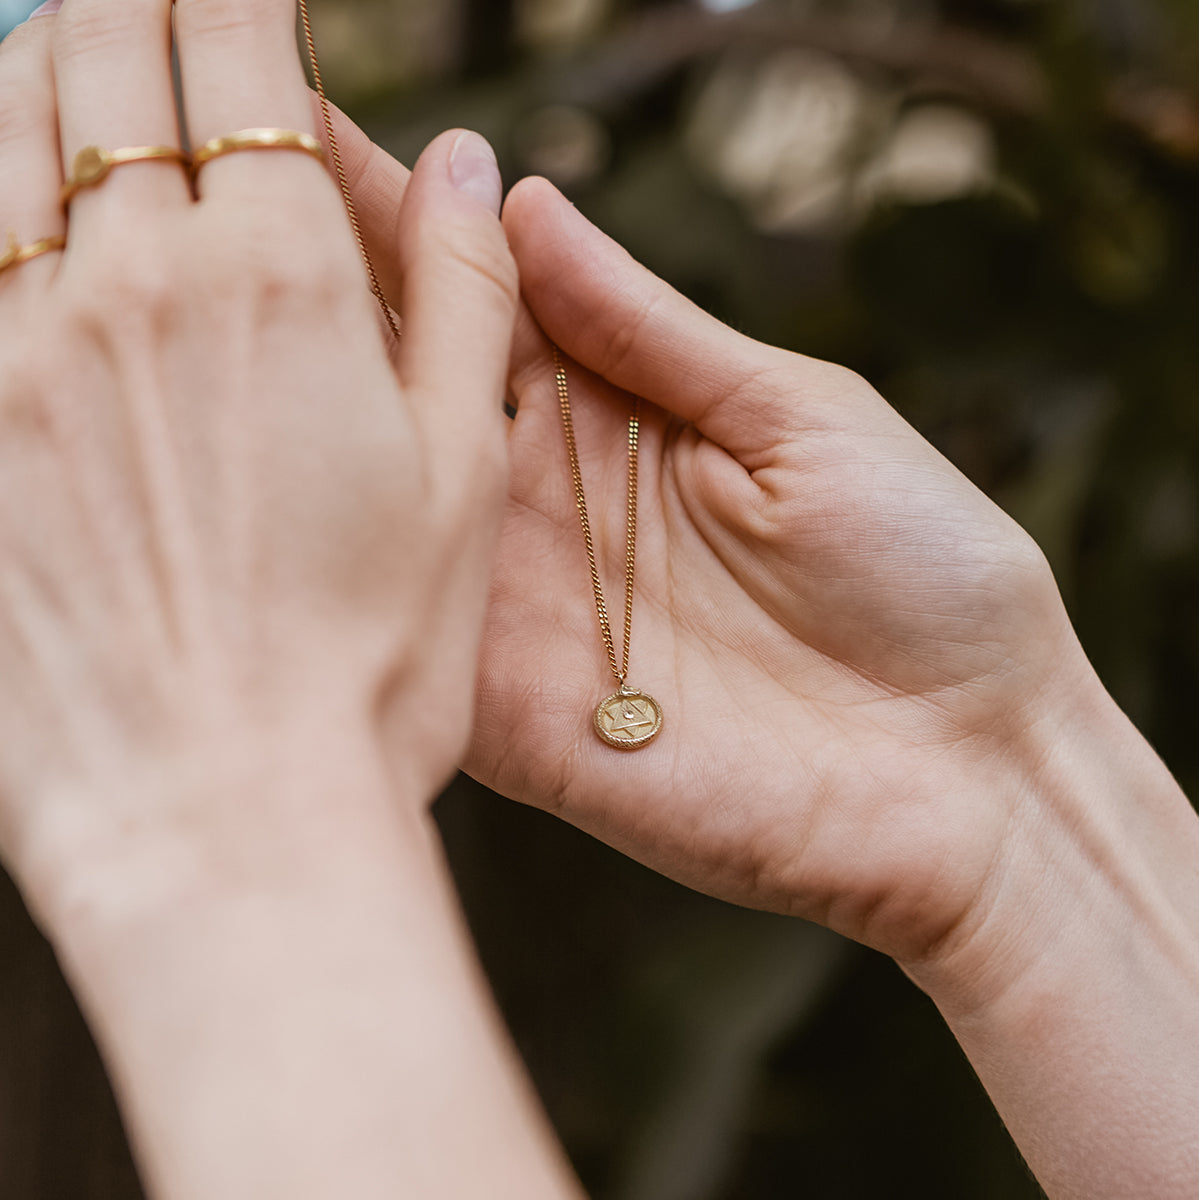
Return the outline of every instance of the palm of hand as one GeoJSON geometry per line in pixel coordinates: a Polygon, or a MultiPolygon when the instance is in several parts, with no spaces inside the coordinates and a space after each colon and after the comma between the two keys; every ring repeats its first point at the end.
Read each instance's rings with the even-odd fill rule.
{"type": "MultiPolygon", "coordinates": [[[[599,635],[547,352],[542,379],[528,372],[510,440],[515,472],[485,638],[473,770],[497,789],[552,810],[682,881],[741,902],[811,915],[886,944],[890,925],[908,927],[927,890],[943,884],[951,845],[986,856],[1001,832],[996,813],[971,813],[965,779],[977,766],[1005,713],[1017,718],[1016,697],[1032,687],[1044,604],[1051,601],[1035,547],[892,413],[867,434],[844,428],[846,411],[870,402],[839,372],[838,424],[768,445],[750,470],[696,431],[652,407],[643,416],[637,583],[630,681],[661,701],[667,722],[656,744],[625,755],[600,743],[589,728],[592,706],[613,687],[599,635]],[[898,910],[833,912],[847,894],[898,910]]],[[[614,625],[618,625],[623,561],[626,397],[575,369],[572,395],[593,527],[614,625]]],[[[962,862],[963,878],[977,878],[978,863],[962,862]]]]}
{"type": "MultiPolygon", "coordinates": [[[[498,791],[551,810],[679,881],[732,900],[813,917],[904,958],[937,941],[973,901],[1020,797],[1014,784],[1007,805],[971,803],[1001,743],[1019,735],[1031,701],[1046,684],[1066,625],[1052,580],[1036,547],[872,392],[848,373],[775,351],[764,369],[760,346],[735,393],[740,432],[733,454],[665,410],[687,411],[665,384],[643,412],[637,578],[630,679],[662,703],[666,724],[657,742],[629,754],[605,746],[589,728],[594,704],[614,688],[598,631],[546,343],[530,335],[513,363],[518,413],[509,438],[514,474],[483,647],[475,737],[467,769],[498,791]]],[[[618,627],[623,573],[626,394],[571,364],[571,392],[588,500],[613,625],[618,627]]]]}

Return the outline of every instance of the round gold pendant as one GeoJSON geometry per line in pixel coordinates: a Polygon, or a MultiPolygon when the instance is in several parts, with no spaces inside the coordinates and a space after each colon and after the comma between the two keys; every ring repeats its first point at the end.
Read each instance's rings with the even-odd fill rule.
{"type": "Polygon", "coordinates": [[[661,707],[651,696],[623,685],[621,690],[603,700],[595,709],[593,722],[596,733],[607,745],[626,750],[638,749],[653,740],[661,730],[663,719],[661,707]]]}

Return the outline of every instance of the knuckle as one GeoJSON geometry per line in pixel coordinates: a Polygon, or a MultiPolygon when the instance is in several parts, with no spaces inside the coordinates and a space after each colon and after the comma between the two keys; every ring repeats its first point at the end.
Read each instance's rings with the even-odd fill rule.
{"type": "Polygon", "coordinates": [[[234,225],[224,216],[197,240],[190,270],[207,294],[260,300],[264,306],[277,307],[280,313],[335,303],[364,286],[358,261],[330,239],[314,237],[311,225],[301,215],[247,204],[239,210],[234,225]]]}
{"type": "Polygon", "coordinates": [[[164,248],[156,254],[143,241],[139,244],[114,234],[95,264],[95,270],[99,277],[87,292],[95,304],[114,315],[160,313],[176,304],[177,290],[172,264],[174,256],[164,248]]]}
{"type": "Polygon", "coordinates": [[[68,63],[83,57],[102,55],[111,50],[144,42],[147,30],[153,28],[148,5],[141,0],[118,4],[104,3],[94,2],[65,5],[55,19],[54,56],[59,63],[68,63]]]}
{"type": "Polygon", "coordinates": [[[227,49],[236,54],[253,49],[255,53],[265,40],[275,41],[277,37],[295,37],[295,0],[257,0],[250,5],[244,0],[175,0],[175,27],[181,40],[191,41],[202,40],[217,49],[227,49]]]}
{"type": "Polygon", "coordinates": [[[767,397],[782,428],[791,436],[841,430],[850,412],[890,407],[871,384],[854,370],[826,361],[791,352],[765,348],[766,358],[759,362],[742,389],[747,407],[752,408],[758,397],[767,397]]]}
{"type": "Polygon", "coordinates": [[[53,127],[53,108],[48,79],[34,66],[32,46],[21,43],[31,42],[34,35],[24,34],[22,26],[13,31],[0,45],[0,128],[0,149],[5,149],[33,136],[44,137],[53,127]]]}
{"type": "Polygon", "coordinates": [[[472,237],[451,237],[445,248],[448,258],[467,274],[473,277],[483,290],[491,292],[504,311],[515,310],[519,295],[519,279],[516,264],[506,244],[500,236],[484,236],[481,230],[472,237]]]}
{"type": "Polygon", "coordinates": [[[515,305],[520,290],[516,264],[499,224],[493,219],[485,220],[474,212],[454,211],[433,215],[407,207],[400,214],[400,245],[405,265],[410,273],[421,275],[431,281],[443,280],[471,294],[476,284],[490,290],[507,304],[515,305]]]}
{"type": "Polygon", "coordinates": [[[112,228],[101,245],[88,247],[69,267],[63,278],[62,318],[75,323],[77,329],[94,333],[130,330],[138,337],[169,324],[181,305],[181,276],[177,268],[177,256],[170,245],[149,228],[137,233],[112,228]]]}
{"type": "Polygon", "coordinates": [[[14,446],[25,445],[30,441],[45,440],[51,433],[51,422],[37,372],[29,361],[8,359],[3,365],[4,390],[0,398],[0,443],[11,450],[14,446]]]}
{"type": "Polygon", "coordinates": [[[21,89],[16,85],[16,81],[5,78],[0,83],[0,150],[6,150],[24,141],[39,131],[40,125],[37,112],[25,102],[21,89]]]}
{"type": "Polygon", "coordinates": [[[185,27],[189,35],[211,35],[239,37],[260,23],[257,11],[261,6],[243,3],[238,0],[176,0],[177,20],[185,27]]]}
{"type": "Polygon", "coordinates": [[[267,310],[274,309],[282,313],[308,312],[314,310],[329,311],[360,289],[364,293],[367,285],[354,264],[340,257],[311,251],[296,253],[293,246],[290,251],[267,255],[253,273],[241,276],[242,284],[267,310]]]}
{"type": "MultiPolygon", "coordinates": [[[[658,298],[653,295],[646,295],[636,301],[618,321],[614,321],[604,343],[599,349],[597,368],[599,375],[609,379],[619,379],[626,364],[635,351],[658,310],[658,298]]],[[[619,296],[614,300],[619,304],[619,296]]]]}
{"type": "MultiPolygon", "coordinates": [[[[854,370],[834,363],[797,354],[788,354],[788,358],[791,368],[791,386],[793,391],[797,377],[809,394],[831,401],[852,397],[877,396],[877,392],[869,382],[854,370]]],[[[786,367],[780,363],[777,373],[772,373],[782,388],[786,367]]]]}

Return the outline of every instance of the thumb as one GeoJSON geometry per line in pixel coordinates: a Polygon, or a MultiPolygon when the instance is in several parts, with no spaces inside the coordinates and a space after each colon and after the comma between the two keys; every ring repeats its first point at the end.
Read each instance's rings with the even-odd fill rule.
{"type": "MultiPolygon", "coordinates": [[[[696,425],[703,434],[743,460],[796,425],[797,392],[803,388],[806,368],[815,376],[824,365],[745,338],[703,311],[645,268],[586,219],[547,180],[530,177],[514,187],[504,208],[504,222],[520,271],[525,302],[546,334],[578,363],[620,389],[636,394],[696,425]]],[[[517,353],[531,344],[526,337],[518,344],[517,353]]]]}
{"type": "Polygon", "coordinates": [[[397,247],[402,283],[399,301],[404,330],[397,363],[402,384],[417,398],[413,416],[427,436],[430,454],[460,468],[489,447],[503,449],[503,408],[512,334],[518,300],[517,271],[498,217],[503,185],[492,149],[479,134],[458,130],[442,134],[424,151],[413,172],[400,209],[397,247]]]}

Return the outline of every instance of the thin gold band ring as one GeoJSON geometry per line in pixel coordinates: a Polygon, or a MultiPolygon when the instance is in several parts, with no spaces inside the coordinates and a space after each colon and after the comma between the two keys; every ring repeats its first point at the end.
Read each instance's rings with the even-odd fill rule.
{"type": "Polygon", "coordinates": [[[110,151],[97,146],[86,146],[77,153],[73,161],[71,175],[61,188],[60,203],[65,209],[80,190],[98,185],[104,181],[115,167],[141,161],[162,160],[174,162],[186,167],[190,163],[187,154],[176,147],[166,146],[150,146],[128,147],[110,151]]]}
{"type": "Polygon", "coordinates": [[[46,254],[64,249],[66,245],[66,237],[59,235],[44,238],[22,245],[10,230],[4,252],[0,256],[0,274],[15,266],[21,265],[46,254]]]}
{"type": "Polygon", "coordinates": [[[306,152],[324,164],[325,154],[322,144],[316,137],[302,131],[266,127],[246,129],[212,139],[204,143],[194,151],[191,160],[193,174],[197,173],[207,163],[221,156],[244,151],[259,150],[288,150],[306,152]]]}

